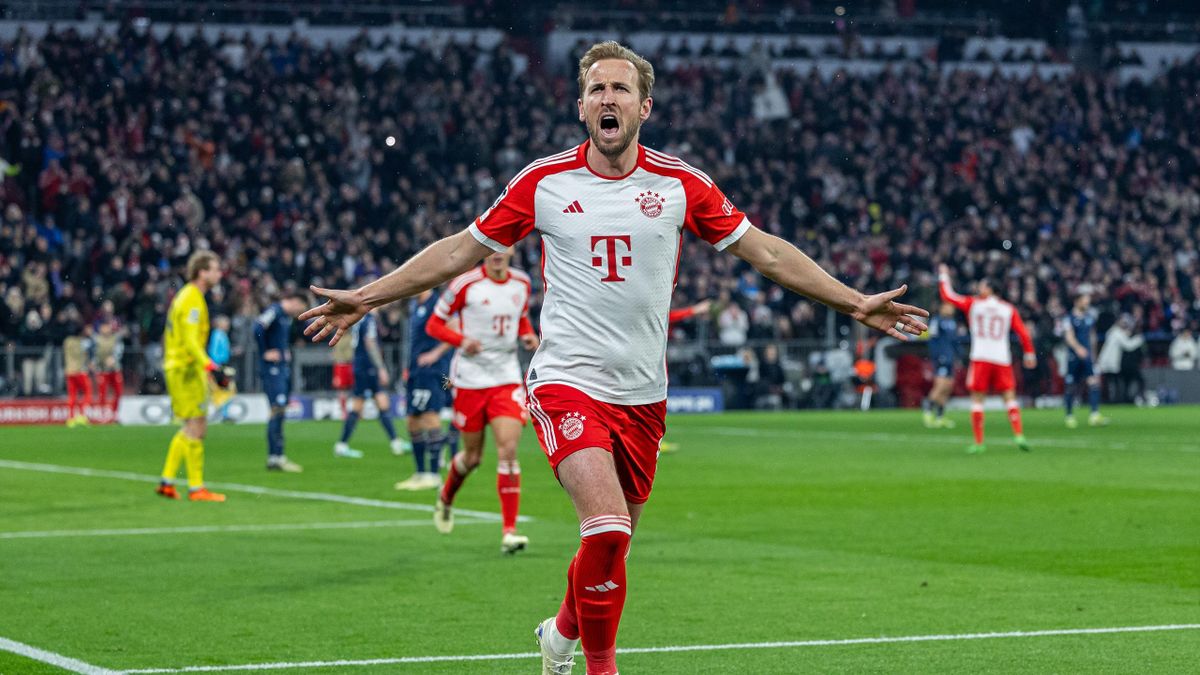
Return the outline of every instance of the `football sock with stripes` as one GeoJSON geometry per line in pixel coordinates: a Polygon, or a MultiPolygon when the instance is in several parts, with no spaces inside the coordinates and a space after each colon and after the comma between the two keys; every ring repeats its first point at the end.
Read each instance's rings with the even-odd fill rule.
{"type": "Polygon", "coordinates": [[[982,404],[973,403],[971,406],[970,416],[972,428],[976,445],[982,445],[984,437],[984,416],[982,404]]]}
{"type": "Polygon", "coordinates": [[[497,472],[497,491],[501,505],[502,523],[502,532],[507,533],[515,532],[518,514],[521,489],[520,463],[516,460],[506,461],[502,460],[498,463],[497,472]]]}
{"type": "Polygon", "coordinates": [[[1007,413],[1014,435],[1019,436],[1023,434],[1020,405],[1015,399],[1007,404],[1007,413]]]}
{"type": "Polygon", "coordinates": [[[631,540],[631,523],[629,515],[601,515],[585,519],[581,524],[581,545],[575,561],[572,583],[575,594],[578,626],[589,675],[609,675],[616,673],[615,654],[616,636],[626,596],[626,570],[625,557],[631,540]]]}
{"type": "Polygon", "coordinates": [[[442,488],[440,493],[440,497],[443,502],[449,504],[453,503],[456,493],[462,485],[471,469],[466,466],[465,454],[460,453],[455,455],[449,464],[449,468],[442,488]]]}

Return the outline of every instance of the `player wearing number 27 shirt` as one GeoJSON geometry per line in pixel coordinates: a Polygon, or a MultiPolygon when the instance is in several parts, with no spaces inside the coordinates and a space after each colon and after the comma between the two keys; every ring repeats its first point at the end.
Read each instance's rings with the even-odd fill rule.
{"type": "Polygon", "coordinates": [[[648,61],[617,42],[592,45],[579,63],[579,120],[586,125],[589,139],[572,149],[533,162],[513,178],[494,204],[464,231],[437,242],[388,275],[356,290],[312,289],[327,301],[301,317],[314,320],[305,331],[316,341],[329,337],[335,343],[371,308],[412,295],[464,273],[492,252],[501,252],[536,229],[541,234],[545,295],[541,315],[541,341],[526,375],[529,409],[541,446],[580,519],[580,545],[569,565],[565,597],[556,615],[545,620],[536,628],[545,673],[570,673],[577,644],[581,641],[589,675],[615,675],[616,635],[626,596],[626,556],[633,532],[652,488],[659,442],[664,432],[667,382],[665,356],[670,298],[675,283],[683,235],[697,236],[720,250],[730,251],[781,286],[814,299],[899,339],[925,331],[926,310],[894,302],[906,287],[868,296],[841,284],[790,243],[755,228],[705,174],[674,157],[639,144],[640,126],[651,117],[654,71],[648,61]]]}
{"type": "Polygon", "coordinates": [[[971,417],[975,443],[968,448],[968,452],[976,453],[984,451],[983,399],[991,390],[1000,392],[1005,402],[1016,443],[1021,450],[1029,451],[1029,446],[1023,433],[1019,404],[1016,399],[1015,386],[1009,337],[1010,331],[1016,333],[1022,345],[1025,367],[1030,368],[1036,367],[1036,358],[1031,338],[1016,308],[996,296],[990,282],[982,280],[977,283],[977,296],[963,296],[955,293],[951,285],[948,266],[939,265],[939,289],[942,299],[967,314],[971,340],[970,359],[967,386],[972,398],[971,417]]]}
{"type": "Polygon", "coordinates": [[[454,426],[462,432],[463,449],[452,460],[437,501],[434,520],[440,532],[449,533],[453,526],[451,508],[454,498],[467,476],[481,463],[485,427],[491,427],[497,451],[497,491],[501,505],[502,521],[501,551],[510,554],[525,548],[529,540],[516,532],[520,492],[520,469],[517,457],[517,447],[523,426],[528,418],[517,347],[518,341],[528,349],[535,349],[539,342],[527,315],[532,282],[524,272],[509,268],[513,250],[506,248],[487,257],[484,264],[454,279],[441,297],[426,325],[426,333],[457,348],[451,367],[450,380],[454,387],[454,426]],[[455,314],[459,317],[461,332],[453,330],[447,324],[455,314]]]}

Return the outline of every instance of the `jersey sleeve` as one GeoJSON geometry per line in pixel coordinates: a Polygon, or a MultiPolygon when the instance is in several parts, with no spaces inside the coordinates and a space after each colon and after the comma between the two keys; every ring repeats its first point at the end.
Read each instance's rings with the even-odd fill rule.
{"type": "Polygon", "coordinates": [[[690,231],[712,245],[718,250],[723,250],[736,241],[750,228],[751,224],[745,214],[735,207],[714,183],[696,176],[687,178],[684,183],[688,204],[684,225],[690,231]]]}
{"type": "Polygon", "coordinates": [[[534,227],[534,194],[537,182],[535,178],[531,177],[527,168],[512,181],[501,193],[494,203],[467,228],[476,240],[495,251],[502,251],[528,235],[534,227]]]}
{"type": "Polygon", "coordinates": [[[211,361],[206,352],[206,346],[202,337],[203,328],[201,322],[202,308],[196,301],[191,301],[183,308],[182,324],[179,328],[184,347],[196,363],[207,369],[211,361]]]}
{"type": "Polygon", "coordinates": [[[450,318],[461,311],[465,304],[466,292],[466,286],[455,291],[455,284],[451,284],[441,295],[434,309],[432,316],[437,316],[444,322],[449,321],[450,318]]]}
{"type": "Polygon", "coordinates": [[[435,312],[429,318],[425,325],[425,330],[427,334],[435,339],[446,343],[456,347],[460,347],[464,340],[464,336],[460,333],[449,327],[446,320],[435,312]]]}
{"type": "Polygon", "coordinates": [[[1020,315],[1014,307],[1012,315],[1012,329],[1017,335],[1021,343],[1023,351],[1026,355],[1034,353],[1034,347],[1028,331],[1020,315]]]}
{"type": "Polygon", "coordinates": [[[682,308],[670,311],[668,317],[668,323],[671,325],[691,318],[695,315],[695,311],[693,307],[689,306],[689,307],[682,308]]]}
{"type": "Polygon", "coordinates": [[[953,289],[948,278],[944,277],[939,277],[939,289],[940,297],[945,301],[950,303],[962,312],[969,312],[973,298],[970,296],[963,296],[956,293],[953,289]]]}

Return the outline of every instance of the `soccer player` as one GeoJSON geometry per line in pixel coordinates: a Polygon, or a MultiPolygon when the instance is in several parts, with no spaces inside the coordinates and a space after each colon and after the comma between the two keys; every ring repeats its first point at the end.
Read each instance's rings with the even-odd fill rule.
{"type": "Polygon", "coordinates": [[[685,231],[739,257],[782,286],[814,299],[899,339],[924,332],[926,310],[894,302],[906,286],[869,297],[840,283],[794,246],[753,226],[704,173],[673,157],[638,144],[640,126],[652,113],[653,69],[645,59],[616,42],[604,42],[591,47],[580,60],[578,114],[589,135],[579,146],[531,163],[511,180],[494,204],[463,231],[435,243],[386,276],[355,290],[312,289],[328,301],[301,316],[315,319],[304,331],[315,340],[338,340],[371,309],[435,286],[468,270],[493,251],[502,251],[536,229],[541,233],[546,294],[541,317],[541,344],[526,376],[529,409],[541,444],[580,521],[581,544],[568,568],[566,595],[557,615],[542,622],[537,629],[545,673],[569,673],[577,643],[581,640],[589,675],[616,674],[616,634],[626,595],[626,557],[633,531],[651,491],[665,419],[667,321],[682,237],[685,231]]]}
{"type": "Polygon", "coordinates": [[[92,403],[92,389],[91,372],[93,368],[93,341],[90,335],[90,326],[78,326],[73,334],[64,339],[62,347],[68,402],[68,418],[65,423],[67,427],[86,426],[91,425],[84,409],[92,403]]]}
{"type": "Polygon", "coordinates": [[[352,390],[354,381],[353,372],[354,347],[352,342],[348,340],[338,344],[333,350],[332,388],[338,392],[339,407],[344,417],[347,412],[347,404],[348,392],[352,390]]]}
{"type": "Polygon", "coordinates": [[[1017,446],[1024,451],[1029,451],[1030,447],[1023,433],[1019,403],[1016,399],[1015,384],[1009,340],[1010,331],[1016,333],[1022,345],[1025,367],[1030,369],[1036,366],[1036,356],[1030,335],[1015,307],[996,296],[990,283],[984,279],[977,283],[977,296],[962,296],[955,293],[951,285],[949,269],[944,263],[938,267],[939,289],[942,299],[967,314],[971,339],[970,360],[967,383],[972,400],[971,415],[974,443],[966,449],[970,453],[985,452],[983,401],[990,390],[999,390],[1007,408],[1008,416],[1017,446]]]}
{"type": "Polygon", "coordinates": [[[187,263],[188,281],[175,296],[169,307],[163,341],[164,353],[164,374],[174,416],[182,421],[182,425],[171,441],[157,494],[170,499],[180,499],[173,483],[181,463],[185,463],[190,501],[224,502],[225,495],[208,491],[203,483],[204,443],[207,427],[208,376],[227,377],[205,353],[210,328],[208,310],[204,295],[221,280],[222,272],[218,257],[212,251],[202,250],[192,254],[187,263]]]}
{"type": "Polygon", "coordinates": [[[267,428],[267,442],[268,454],[266,464],[268,470],[295,473],[302,472],[303,467],[288,459],[284,451],[284,440],[283,425],[291,391],[291,353],[289,345],[292,322],[305,308],[307,300],[303,294],[296,292],[287,292],[276,302],[267,307],[256,319],[254,330],[261,360],[260,371],[264,391],[267,396],[270,407],[270,416],[267,428]]]}
{"type": "Polygon", "coordinates": [[[108,393],[112,393],[111,411],[114,417],[119,409],[119,401],[123,394],[123,377],[121,367],[124,349],[124,331],[116,317],[100,321],[97,333],[94,337],[95,361],[98,367],[97,382],[98,402],[101,407],[108,407],[108,393]]]}
{"type": "Polygon", "coordinates": [[[1088,420],[1090,426],[1104,426],[1110,421],[1099,413],[1100,395],[1100,379],[1094,368],[1093,361],[1096,350],[1096,317],[1090,306],[1090,295],[1082,292],[1076,299],[1072,309],[1063,322],[1063,337],[1069,349],[1067,359],[1064,398],[1066,413],[1065,423],[1068,428],[1074,429],[1079,425],[1074,416],[1074,406],[1076,392],[1080,385],[1086,384],[1091,411],[1088,420]]]}
{"type": "MultiPolygon", "coordinates": [[[[409,332],[409,351],[406,383],[407,425],[411,441],[415,471],[412,476],[395,484],[397,490],[416,491],[439,488],[442,484],[440,474],[440,457],[443,446],[450,442],[452,456],[457,452],[457,439],[452,440],[442,427],[440,411],[451,402],[448,386],[452,346],[429,335],[426,327],[440,300],[432,290],[424,290],[410,303],[408,324],[409,332]]],[[[451,433],[458,433],[452,428],[451,433]]]]}
{"type": "Polygon", "coordinates": [[[363,409],[365,399],[373,397],[378,409],[379,421],[387,434],[393,454],[403,453],[403,442],[396,435],[391,410],[391,398],[388,392],[390,377],[380,349],[377,318],[373,314],[365,317],[361,323],[354,326],[352,338],[354,349],[353,392],[340,439],[334,446],[334,456],[355,459],[363,457],[363,452],[349,447],[348,442],[354,431],[363,409]]]}
{"type": "Polygon", "coordinates": [[[935,368],[935,378],[929,394],[923,402],[923,419],[925,428],[955,428],[954,422],[944,417],[945,405],[953,391],[955,366],[958,356],[958,332],[957,323],[954,318],[955,306],[948,302],[942,302],[937,316],[930,321],[929,353],[935,368]]]}
{"type": "Polygon", "coordinates": [[[486,427],[491,427],[498,459],[496,488],[501,506],[502,522],[501,553],[512,554],[528,546],[528,537],[516,532],[520,493],[520,467],[517,455],[517,445],[528,417],[517,350],[518,341],[525,349],[536,350],[539,341],[527,314],[532,282],[525,273],[510,267],[513,249],[507,248],[487,256],[483,265],[456,278],[443,294],[426,326],[429,335],[459,349],[452,363],[450,380],[454,388],[454,426],[461,432],[463,450],[453,456],[435,507],[434,522],[440,532],[449,533],[453,527],[452,505],[456,494],[469,474],[481,463],[486,427]],[[447,322],[454,314],[460,318],[461,333],[448,327],[447,322]]]}

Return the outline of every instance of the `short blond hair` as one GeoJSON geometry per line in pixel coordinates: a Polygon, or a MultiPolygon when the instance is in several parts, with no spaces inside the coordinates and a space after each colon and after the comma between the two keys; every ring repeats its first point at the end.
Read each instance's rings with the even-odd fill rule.
{"type": "Polygon", "coordinates": [[[219,258],[215,253],[209,250],[202,250],[194,253],[189,257],[187,264],[187,275],[188,281],[195,281],[199,274],[207,270],[213,264],[219,263],[219,258]]]}
{"type": "Polygon", "coordinates": [[[643,101],[650,97],[655,81],[654,67],[644,58],[632,50],[612,40],[598,43],[589,48],[579,61],[578,83],[581,99],[584,94],[587,73],[593,65],[599,61],[613,59],[628,61],[634,66],[638,74],[638,86],[640,98],[643,101]]]}

